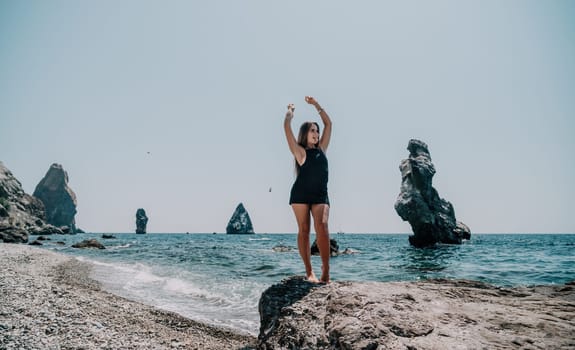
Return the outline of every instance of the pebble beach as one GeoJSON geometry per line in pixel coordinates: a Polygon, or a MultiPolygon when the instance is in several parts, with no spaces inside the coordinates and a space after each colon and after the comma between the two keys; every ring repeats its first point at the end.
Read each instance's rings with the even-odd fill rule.
{"type": "Polygon", "coordinates": [[[172,312],[165,311],[111,294],[103,290],[100,285],[89,277],[91,265],[69,256],[31,246],[0,243],[0,328],[0,349],[254,349],[256,337],[221,327],[217,327],[188,319],[172,312]]]}

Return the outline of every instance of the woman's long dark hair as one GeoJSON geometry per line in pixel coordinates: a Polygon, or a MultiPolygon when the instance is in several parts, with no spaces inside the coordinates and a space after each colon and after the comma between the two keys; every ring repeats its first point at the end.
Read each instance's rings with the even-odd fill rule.
{"type": "MultiPolygon", "coordinates": [[[[307,148],[307,135],[312,125],[316,124],[318,131],[319,134],[320,132],[320,128],[318,123],[314,122],[304,122],[301,126],[299,130],[297,141],[297,143],[305,149],[307,148]]],[[[296,159],[295,161],[295,167],[296,175],[299,175],[300,167],[296,159]]],[[[318,143],[314,145],[316,148],[319,147],[319,140],[318,143]]]]}

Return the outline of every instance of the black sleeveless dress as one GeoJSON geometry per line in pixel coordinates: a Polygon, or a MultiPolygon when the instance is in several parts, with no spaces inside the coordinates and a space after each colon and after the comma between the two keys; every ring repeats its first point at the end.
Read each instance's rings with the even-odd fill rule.
{"type": "Polygon", "coordinates": [[[310,149],[306,149],[306,160],[301,166],[295,182],[292,187],[290,197],[290,204],[296,203],[305,204],[329,204],[327,187],[328,179],[328,161],[323,151],[319,148],[314,148],[310,149]]]}

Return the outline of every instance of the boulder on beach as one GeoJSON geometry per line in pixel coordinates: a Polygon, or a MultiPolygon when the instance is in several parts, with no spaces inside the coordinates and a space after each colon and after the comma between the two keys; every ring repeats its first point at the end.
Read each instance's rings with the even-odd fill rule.
{"type": "Polygon", "coordinates": [[[414,234],[409,237],[409,242],[414,246],[419,247],[430,246],[437,243],[456,244],[461,244],[463,240],[470,239],[471,232],[466,225],[456,220],[454,209],[451,203],[439,197],[438,193],[432,185],[432,179],[436,171],[431,159],[427,144],[419,140],[411,139],[408,144],[409,157],[401,161],[400,168],[402,179],[400,193],[395,204],[395,210],[402,219],[409,222],[414,234]]]}
{"type": "Polygon", "coordinates": [[[63,169],[62,165],[54,163],[50,167],[44,178],[40,181],[36,187],[33,196],[41,200],[45,207],[46,219],[47,223],[60,228],[65,233],[76,234],[76,229],[75,216],[77,212],[76,208],[77,204],[76,195],[68,185],[68,173],[63,169]]]}
{"type": "Polygon", "coordinates": [[[139,234],[144,234],[146,233],[148,218],[144,209],[143,208],[139,208],[136,213],[136,233],[139,234]]]}
{"type": "Polygon", "coordinates": [[[239,203],[230,219],[226,228],[226,234],[254,234],[252,223],[248,213],[242,203],[239,203]]]}
{"type": "Polygon", "coordinates": [[[573,332],[575,326],[575,286],[568,285],[504,288],[494,286],[480,282],[464,280],[431,280],[416,282],[334,282],[327,285],[316,284],[306,281],[303,276],[287,278],[264,291],[259,302],[260,324],[258,350],[285,349],[464,349],[521,348],[554,349],[574,347],[573,332]]]}

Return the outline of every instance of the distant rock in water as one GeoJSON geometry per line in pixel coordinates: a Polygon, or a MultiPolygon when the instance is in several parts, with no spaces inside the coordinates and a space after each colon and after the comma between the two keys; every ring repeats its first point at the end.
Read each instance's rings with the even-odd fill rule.
{"type": "MultiPolygon", "coordinates": [[[[339,245],[335,239],[330,239],[330,255],[333,256],[337,256],[339,252],[339,245]]],[[[311,246],[310,251],[311,249],[311,255],[318,255],[320,254],[318,245],[317,244],[317,239],[315,239],[311,246]]]]}
{"type": "Polygon", "coordinates": [[[36,187],[33,195],[37,198],[41,200],[45,207],[46,219],[47,223],[55,226],[61,228],[64,233],[76,233],[75,216],[77,212],[77,202],[75,194],[68,185],[68,173],[63,169],[62,165],[54,163],[50,167],[48,171],[44,177],[36,187]]]}
{"type": "Polygon", "coordinates": [[[147,227],[148,218],[144,209],[143,208],[139,208],[136,213],[136,233],[139,234],[145,234],[146,232],[146,225],[147,227]]]}
{"type": "MultiPolygon", "coordinates": [[[[339,250],[339,245],[335,239],[330,239],[330,256],[334,257],[342,255],[350,255],[359,253],[359,252],[352,249],[348,248],[342,251],[339,250]]],[[[312,244],[311,249],[310,247],[311,255],[320,255],[319,248],[317,244],[317,237],[312,244]]]]}
{"type": "Polygon", "coordinates": [[[401,161],[400,168],[402,179],[401,190],[395,204],[396,211],[403,220],[410,223],[414,235],[409,237],[409,241],[413,246],[420,247],[429,246],[437,243],[456,244],[461,244],[463,239],[470,239],[470,229],[463,223],[456,221],[454,210],[451,203],[439,197],[438,193],[432,186],[432,179],[436,171],[433,164],[426,143],[413,139],[408,143],[409,158],[401,161]]]}
{"type": "Polygon", "coordinates": [[[43,234],[62,233],[60,229],[45,223],[45,212],[44,205],[41,200],[37,198],[25,193],[20,182],[15,177],[9,169],[0,161],[0,242],[11,243],[26,243],[30,234],[43,234]]]}
{"type": "Polygon", "coordinates": [[[253,229],[252,223],[248,213],[241,202],[236,208],[226,228],[227,234],[253,234],[255,233],[253,229]]]}
{"type": "Polygon", "coordinates": [[[74,248],[90,248],[105,249],[105,246],[97,240],[95,239],[90,239],[88,240],[84,240],[80,242],[76,243],[71,246],[74,248]]]}
{"type": "Polygon", "coordinates": [[[290,252],[294,250],[294,248],[283,244],[280,244],[275,246],[271,249],[275,252],[290,252]]]}

